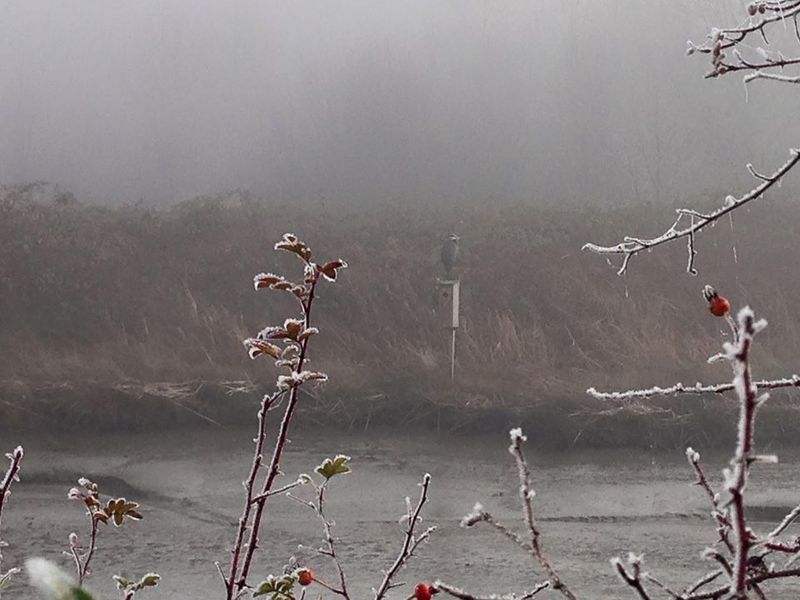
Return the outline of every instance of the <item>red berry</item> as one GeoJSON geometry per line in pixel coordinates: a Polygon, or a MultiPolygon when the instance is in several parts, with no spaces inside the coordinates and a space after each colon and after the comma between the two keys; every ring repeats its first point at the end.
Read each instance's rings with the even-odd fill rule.
{"type": "Polygon", "coordinates": [[[720,296],[712,286],[706,285],[703,290],[703,295],[707,302],[710,312],[717,317],[725,316],[730,310],[731,306],[730,302],[724,297],[720,296]]]}
{"type": "Polygon", "coordinates": [[[417,600],[431,600],[432,596],[438,591],[429,584],[423,583],[418,583],[415,587],[414,597],[417,600]]]}
{"type": "Polygon", "coordinates": [[[298,572],[298,583],[302,586],[307,586],[311,584],[314,580],[314,574],[312,570],[308,569],[303,569],[298,572]]]}
{"type": "Polygon", "coordinates": [[[725,316],[729,312],[731,307],[730,302],[726,298],[717,295],[709,301],[709,309],[714,316],[721,317],[725,316]]]}

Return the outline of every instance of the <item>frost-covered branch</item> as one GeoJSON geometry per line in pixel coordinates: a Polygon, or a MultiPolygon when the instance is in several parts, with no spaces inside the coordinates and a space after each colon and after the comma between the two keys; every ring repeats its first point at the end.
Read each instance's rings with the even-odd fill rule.
{"type": "Polygon", "coordinates": [[[651,597],[646,590],[642,581],[642,576],[641,567],[642,557],[634,554],[630,553],[628,557],[628,567],[625,566],[620,558],[615,558],[610,561],[615,571],[621,579],[635,591],[641,600],[651,600],[651,597]]]}
{"type": "Polygon", "coordinates": [[[731,212],[760,197],[775,184],[800,161],[800,147],[790,150],[790,158],[771,175],[763,175],[754,171],[749,164],[748,168],[761,183],[739,198],[727,196],[722,206],[708,213],[701,213],[692,209],[677,209],[677,217],[671,226],[661,234],[652,238],[625,236],[622,242],[611,246],[604,246],[592,243],[584,244],[583,249],[602,255],[622,255],[622,262],[617,272],[620,276],[625,273],[632,257],[643,251],[681,239],[687,239],[688,254],[687,271],[695,275],[694,261],[696,253],[694,249],[694,236],[703,229],[731,212]]]}
{"type": "Polygon", "coordinates": [[[541,542],[541,534],[535,517],[534,502],[535,493],[531,483],[530,469],[523,451],[523,443],[528,440],[520,428],[516,428],[509,431],[510,441],[509,452],[514,456],[518,471],[520,500],[529,540],[499,522],[479,503],[475,504],[473,510],[462,518],[461,527],[472,527],[479,523],[487,523],[528,553],[547,575],[548,580],[535,585],[530,592],[525,592],[521,597],[512,594],[481,596],[441,582],[436,582],[435,587],[455,597],[467,600],[511,600],[531,597],[547,588],[557,591],[569,600],[576,600],[574,594],[561,579],[556,570],[544,553],[541,542]]]}
{"type": "Polygon", "coordinates": [[[527,439],[523,434],[521,429],[513,429],[510,433],[511,444],[509,450],[516,460],[520,484],[519,493],[522,502],[525,521],[529,531],[532,551],[533,555],[548,575],[551,588],[558,591],[569,600],[576,600],[574,595],[560,578],[556,571],[543,552],[540,539],[540,533],[535,519],[534,502],[535,492],[531,486],[530,470],[522,449],[522,445],[527,439]]]}
{"type": "Polygon", "coordinates": [[[436,528],[430,527],[420,534],[415,536],[416,525],[421,521],[421,513],[428,497],[428,491],[431,479],[430,474],[426,473],[420,485],[421,489],[420,496],[416,504],[412,508],[409,501],[407,513],[404,518],[406,522],[406,528],[401,548],[394,562],[386,572],[382,581],[374,595],[374,600],[380,600],[385,597],[386,593],[395,586],[392,580],[413,555],[419,545],[426,540],[436,528]]]}
{"type": "Polygon", "coordinates": [[[345,572],[337,554],[336,547],[336,541],[333,534],[331,521],[327,517],[325,513],[325,493],[326,485],[329,480],[327,480],[317,487],[317,502],[314,509],[323,526],[324,538],[326,545],[326,549],[321,549],[321,553],[329,557],[336,567],[340,585],[339,589],[328,589],[348,600],[350,599],[345,572]]]}
{"type": "Polygon", "coordinates": [[[714,492],[708,479],[700,464],[700,454],[690,447],[686,451],[687,458],[697,477],[695,484],[701,488],[708,497],[712,508],[712,516],[717,526],[717,530],[720,540],[731,553],[735,551],[729,536],[729,532],[731,525],[730,520],[725,512],[720,505],[718,494],[714,492]]]}
{"type": "Polygon", "coordinates": [[[766,326],[766,321],[762,320],[756,321],[753,312],[749,307],[745,307],[738,313],[738,339],[733,343],[726,343],[723,347],[725,357],[731,362],[734,373],[734,386],[740,402],[740,412],[736,450],[731,462],[731,468],[725,470],[725,487],[731,497],[729,502],[732,507],[732,529],[734,533],[735,554],[733,562],[732,586],[737,598],[746,599],[748,555],[753,541],[747,525],[744,496],[750,467],[753,458],[754,429],[757,408],[767,400],[768,393],[758,397],[758,389],[752,379],[749,358],[754,336],[766,326]]]}
{"type": "MultiPolygon", "coordinates": [[[[681,394],[699,395],[708,394],[720,394],[734,390],[736,386],[732,383],[726,383],[709,385],[698,383],[692,386],[688,386],[681,383],[677,383],[672,386],[665,388],[657,386],[641,389],[635,389],[622,392],[599,392],[593,387],[587,388],[587,393],[598,400],[612,400],[616,401],[649,398],[655,396],[671,396],[681,394]]],[[[800,375],[795,374],[790,377],[771,380],[760,380],[753,383],[760,389],[775,389],[795,387],[800,387],[800,375]]]]}
{"type": "MultiPolygon", "coordinates": [[[[800,56],[786,56],[779,50],[771,49],[767,31],[782,25],[787,30],[787,22],[792,22],[795,37],[800,41],[800,0],[756,0],[747,5],[747,16],[739,26],[728,28],[713,28],[707,36],[705,43],[698,45],[688,41],[687,54],[701,53],[711,55],[712,70],[705,76],[712,79],[735,71],[744,73],[744,84],[759,79],[795,84],[800,83],[800,75],[786,73],[785,69],[800,66],[800,56]],[[754,46],[748,39],[754,35],[760,35],[764,45],[754,46]]],[[[687,246],[687,273],[696,274],[694,264],[696,256],[695,235],[707,226],[751,201],[762,196],[766,191],[781,180],[800,160],[800,148],[790,149],[790,158],[770,175],[758,173],[751,165],[746,166],[751,174],[760,182],[758,186],[739,198],[728,195],[722,205],[708,214],[689,208],[677,209],[677,217],[671,226],[662,233],[654,237],[627,236],[618,244],[607,246],[590,243],[584,244],[584,249],[600,254],[621,256],[621,263],[618,267],[618,274],[625,274],[632,257],[642,251],[685,238],[687,246]]]]}
{"type": "Polygon", "coordinates": [[[11,492],[11,485],[19,480],[19,473],[24,453],[22,446],[18,446],[11,452],[6,454],[6,457],[9,461],[9,465],[0,483],[0,595],[3,588],[11,578],[21,570],[18,568],[12,568],[5,572],[2,571],[2,549],[5,545],[2,539],[2,519],[3,509],[6,501],[11,492]]]}
{"type": "Polygon", "coordinates": [[[485,595],[475,595],[459,588],[438,580],[432,585],[435,589],[461,600],[527,600],[550,587],[550,582],[546,581],[538,585],[529,591],[524,592],[519,595],[513,593],[502,595],[495,594],[485,595]]]}
{"type": "Polygon", "coordinates": [[[727,360],[732,367],[733,379],[730,384],[713,386],[699,385],[688,387],[678,384],[670,388],[657,387],[627,392],[599,393],[592,389],[589,393],[598,398],[612,400],[638,399],[656,395],[669,395],[681,393],[717,393],[734,390],[739,401],[739,421],[736,447],[728,469],[724,469],[723,494],[716,494],[700,463],[700,454],[690,447],[686,451],[686,456],[697,478],[695,482],[709,499],[718,536],[723,548],[708,548],[704,556],[721,566],[708,573],[679,594],[641,570],[641,557],[631,554],[626,567],[619,558],[611,561],[618,575],[643,599],[650,598],[643,582],[649,581],[674,598],[682,600],[698,600],[724,597],[741,600],[751,597],[765,600],[767,596],[758,584],[772,579],[797,576],[799,571],[788,567],[800,554],[800,537],[787,542],[777,539],[800,514],[800,505],[793,509],[768,535],[761,537],[747,523],[745,497],[751,465],[758,463],[776,463],[777,457],[770,455],[759,455],[754,452],[754,439],[757,409],[768,399],[768,392],[761,393],[760,388],[798,387],[800,377],[758,382],[753,379],[749,362],[755,336],[766,327],[766,320],[757,320],[749,306],[740,310],[735,321],[729,318],[730,303],[707,285],[703,293],[713,315],[728,319],[733,331],[732,342],[724,342],[722,352],[712,358],[727,360]],[[783,569],[777,569],[763,560],[771,552],[791,556],[783,569]],[[711,590],[704,589],[723,575],[727,575],[729,583],[711,590]]]}
{"type": "Polygon", "coordinates": [[[288,431],[296,410],[301,385],[310,381],[326,381],[327,375],[305,369],[310,339],[319,332],[311,323],[312,310],[317,285],[321,279],[335,281],[340,270],[348,266],[343,260],[336,260],[318,264],[312,260],[313,256],[310,248],[293,234],[288,233],[273,247],[296,255],[303,263],[303,283],[299,284],[286,280],[283,276],[270,273],[260,273],[253,278],[255,290],[264,289],[289,292],[297,301],[302,315],[301,319],[287,318],[282,326],[266,327],[255,337],[243,340],[251,360],[263,355],[274,359],[276,367],[287,369],[286,373],[277,377],[276,390],[263,398],[258,414],[258,426],[253,457],[248,477],[244,483],[245,499],[233,547],[230,567],[227,576],[217,564],[225,586],[227,600],[233,600],[242,596],[248,589],[247,579],[260,541],[259,537],[267,500],[277,493],[295,487],[299,482],[275,489],[275,482],[280,472],[280,463],[287,441],[288,431]],[[266,443],[266,415],[285,394],[288,398],[270,458],[260,488],[256,484],[264,465],[264,450],[266,443]]]}
{"type": "Polygon", "coordinates": [[[747,4],[747,17],[739,26],[728,28],[713,28],[702,45],[696,45],[690,41],[687,45],[687,54],[701,53],[711,55],[712,70],[706,74],[706,78],[714,78],[736,72],[750,72],[744,79],[745,83],[759,77],[793,82],[793,78],[764,72],[773,69],[782,69],[800,64],[800,57],[787,57],[779,50],[768,49],[771,45],[768,34],[774,27],[782,26],[788,30],[787,24],[791,19],[795,36],[800,42],[800,27],[797,22],[800,15],[800,0],[758,0],[747,4]],[[764,46],[747,43],[748,38],[756,34],[760,36],[764,46]]]}

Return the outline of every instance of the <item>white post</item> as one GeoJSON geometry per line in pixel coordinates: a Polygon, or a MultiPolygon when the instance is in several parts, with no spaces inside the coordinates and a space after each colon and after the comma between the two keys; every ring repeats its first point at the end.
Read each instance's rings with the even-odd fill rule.
{"type": "Polygon", "coordinates": [[[455,363],[456,341],[456,328],[452,328],[451,347],[451,366],[450,371],[451,377],[451,381],[453,381],[455,376],[455,363]]]}
{"type": "Polygon", "coordinates": [[[456,338],[456,331],[459,327],[460,281],[456,280],[438,280],[439,292],[439,305],[438,309],[442,317],[442,326],[450,331],[450,370],[451,380],[454,380],[455,376],[456,338]]]}

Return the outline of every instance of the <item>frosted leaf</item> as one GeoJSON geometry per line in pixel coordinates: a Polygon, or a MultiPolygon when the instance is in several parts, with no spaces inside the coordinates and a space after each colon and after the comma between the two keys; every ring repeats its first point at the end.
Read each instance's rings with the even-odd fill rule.
{"type": "Polygon", "coordinates": [[[527,442],[527,437],[523,433],[522,428],[512,428],[509,433],[512,444],[515,444],[519,442],[527,442]]]}

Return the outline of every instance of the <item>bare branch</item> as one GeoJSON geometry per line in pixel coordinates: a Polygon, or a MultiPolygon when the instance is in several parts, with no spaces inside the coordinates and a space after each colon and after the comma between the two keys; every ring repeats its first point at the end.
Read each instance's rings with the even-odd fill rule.
{"type": "Polygon", "coordinates": [[[2,515],[4,506],[7,499],[10,496],[12,483],[19,481],[19,473],[24,453],[22,446],[18,446],[11,452],[6,454],[6,458],[9,460],[9,465],[0,483],[0,588],[14,575],[21,570],[18,568],[10,568],[5,574],[2,570],[2,549],[4,545],[2,538],[2,515]]]}
{"type": "Polygon", "coordinates": [[[627,236],[618,244],[611,246],[603,246],[592,243],[584,244],[583,249],[599,254],[607,255],[614,254],[623,256],[623,262],[618,271],[618,276],[624,274],[632,257],[641,252],[682,238],[689,237],[690,258],[687,265],[687,269],[691,274],[694,269],[694,240],[690,237],[717,220],[755,199],[760,197],[775,184],[800,161],[800,149],[791,149],[789,159],[770,176],[763,176],[762,183],[740,198],[728,196],[722,206],[706,215],[690,209],[677,209],[678,217],[666,231],[653,238],[642,238],[627,236]],[[690,224],[686,226],[682,225],[684,216],[689,216],[690,224]]]}
{"type": "Polygon", "coordinates": [[[697,477],[695,484],[701,487],[708,497],[712,508],[712,516],[717,526],[717,531],[721,542],[725,545],[729,552],[734,553],[734,548],[728,534],[731,526],[730,521],[728,517],[720,506],[718,496],[713,490],[700,464],[700,455],[690,447],[686,451],[687,458],[697,477]]]}
{"type": "Polygon", "coordinates": [[[642,582],[641,563],[642,558],[630,552],[628,562],[631,569],[632,570],[628,571],[620,558],[612,558],[611,563],[619,577],[636,592],[641,600],[651,600],[651,597],[646,590],[642,582]]]}
{"type": "Polygon", "coordinates": [[[548,575],[551,587],[559,592],[569,600],[576,600],[574,595],[560,578],[556,571],[544,554],[540,540],[540,533],[536,522],[533,501],[535,493],[531,485],[530,470],[522,449],[522,443],[527,439],[520,429],[512,429],[510,433],[511,443],[509,451],[515,458],[517,463],[520,485],[519,494],[522,502],[525,521],[529,531],[532,554],[548,575]]]}
{"type": "Polygon", "coordinates": [[[401,549],[393,564],[385,574],[383,581],[375,592],[374,600],[381,600],[390,588],[393,579],[399,571],[406,563],[410,559],[418,545],[428,538],[430,534],[434,531],[434,528],[429,528],[419,536],[414,535],[415,528],[420,520],[420,515],[423,507],[427,500],[428,489],[430,484],[431,478],[430,474],[425,473],[421,485],[421,490],[419,499],[415,507],[410,511],[405,535],[401,549]]]}
{"type": "MultiPolygon", "coordinates": [[[[687,386],[679,382],[667,388],[656,386],[650,388],[629,390],[622,392],[599,392],[593,387],[587,389],[587,393],[598,400],[624,400],[649,398],[655,396],[670,396],[680,394],[700,395],[705,394],[720,394],[734,390],[736,386],[732,383],[726,383],[709,385],[698,383],[693,386],[687,386]]],[[[800,375],[795,374],[790,377],[772,380],[761,380],[753,383],[760,389],[775,389],[795,387],[800,387],[800,375]]]]}
{"type": "Polygon", "coordinates": [[[476,595],[438,580],[433,585],[434,589],[448,594],[461,600],[527,600],[550,587],[550,582],[546,581],[539,584],[531,590],[518,595],[513,593],[501,595],[497,594],[483,595],[476,595]]]}

